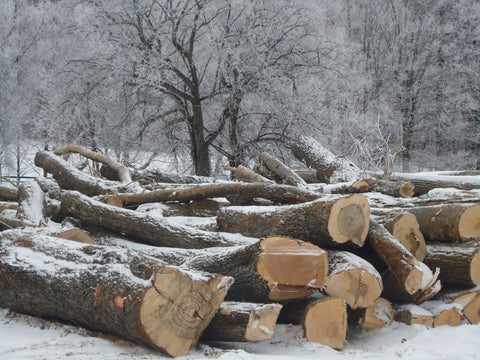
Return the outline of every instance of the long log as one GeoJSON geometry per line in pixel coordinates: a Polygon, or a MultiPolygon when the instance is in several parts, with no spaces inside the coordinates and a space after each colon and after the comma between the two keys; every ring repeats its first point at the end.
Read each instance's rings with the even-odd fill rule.
{"type": "Polygon", "coordinates": [[[345,300],[348,305],[353,309],[362,308],[373,306],[375,302],[381,295],[383,288],[382,280],[380,275],[375,268],[366,261],[359,257],[351,253],[344,251],[338,251],[328,250],[329,274],[327,278],[323,289],[325,293],[332,297],[339,297],[345,300]]]}
{"type": "Polygon", "coordinates": [[[326,252],[318,247],[309,243],[282,237],[273,237],[259,240],[252,244],[229,248],[213,248],[197,250],[173,249],[168,249],[143,245],[108,236],[98,237],[94,236],[94,242],[102,244],[118,246],[136,250],[174,265],[184,267],[195,270],[221,274],[232,277],[235,281],[228,293],[226,299],[232,301],[259,302],[282,301],[311,295],[315,289],[323,288],[328,272],[328,258],[326,252]]]}
{"type": "Polygon", "coordinates": [[[440,274],[439,278],[443,285],[461,287],[459,286],[472,287],[480,285],[480,244],[476,243],[453,244],[443,243],[428,243],[428,254],[424,261],[425,264],[431,268],[440,268],[440,274]]]}
{"type": "Polygon", "coordinates": [[[264,304],[233,302],[223,302],[215,316],[205,331],[201,339],[203,341],[256,342],[267,340],[272,337],[278,316],[282,306],[279,304],[264,304]]]}
{"type": "Polygon", "coordinates": [[[157,246],[188,248],[203,248],[215,246],[228,246],[251,243],[252,239],[226,233],[211,232],[198,230],[187,226],[180,226],[169,219],[107,205],[76,192],[65,190],[51,195],[61,201],[62,210],[74,217],[91,226],[99,227],[117,233],[121,233],[138,241],[157,246]]]}
{"type": "Polygon", "coordinates": [[[260,164],[266,167],[270,171],[276,175],[282,181],[280,182],[288,185],[304,187],[306,186],[306,182],[298,175],[292,170],[284,164],[279,160],[266,152],[259,153],[259,160],[260,164]]]}
{"type": "Polygon", "coordinates": [[[426,241],[455,242],[476,241],[480,240],[480,205],[472,204],[445,204],[447,205],[417,207],[407,210],[415,215],[420,226],[420,230],[424,236],[426,241]]]}
{"type": "Polygon", "coordinates": [[[266,207],[231,207],[220,209],[217,219],[218,230],[223,231],[243,234],[247,236],[258,237],[277,235],[287,236],[311,242],[320,246],[332,246],[349,243],[357,247],[363,245],[368,231],[369,217],[369,204],[362,195],[352,195],[348,197],[333,196],[307,203],[288,206],[266,207]]]}
{"type": "Polygon", "coordinates": [[[0,200],[5,201],[17,201],[17,188],[14,188],[6,186],[0,186],[0,200]]]}
{"type": "Polygon", "coordinates": [[[244,182],[255,183],[274,183],[273,181],[249,169],[242,165],[239,165],[235,168],[229,166],[225,166],[224,169],[233,172],[236,180],[244,182]]]}
{"type": "Polygon", "coordinates": [[[35,227],[39,225],[31,223],[30,222],[13,218],[8,217],[3,215],[0,215],[0,230],[7,230],[15,228],[26,227],[35,227]]]}
{"type": "Polygon", "coordinates": [[[142,212],[155,212],[166,217],[176,216],[191,217],[214,217],[222,206],[230,205],[228,201],[222,202],[211,199],[204,199],[202,200],[195,200],[187,203],[177,202],[153,203],[148,203],[140,205],[136,210],[142,212]]]}
{"type": "Polygon", "coordinates": [[[231,282],[229,277],[185,271],[162,262],[139,254],[111,247],[81,244],[46,236],[34,236],[11,231],[0,234],[0,306],[31,315],[59,319],[100,331],[115,334],[132,341],[158,349],[172,356],[184,356],[192,348],[217,311],[231,282]]]}
{"type": "Polygon", "coordinates": [[[373,305],[366,308],[362,308],[350,311],[349,314],[349,323],[358,323],[359,326],[364,329],[377,329],[382,328],[389,325],[393,322],[395,316],[393,308],[391,303],[387,300],[382,298],[378,298],[373,305]]]}
{"type": "Polygon", "coordinates": [[[404,198],[413,196],[414,192],[413,193],[414,186],[412,183],[405,181],[391,181],[368,179],[362,179],[353,182],[338,186],[339,185],[326,185],[323,189],[324,193],[350,194],[372,192],[379,192],[394,197],[399,197],[404,198]]]}
{"type": "Polygon", "coordinates": [[[279,323],[301,324],[304,332],[304,336],[308,341],[322,344],[338,350],[342,349],[345,343],[347,328],[347,309],[345,301],[340,298],[328,297],[318,293],[306,298],[288,301],[284,304],[278,320],[279,323]]]}
{"type": "Polygon", "coordinates": [[[443,175],[435,175],[434,179],[430,176],[422,177],[422,174],[407,174],[397,173],[392,176],[392,179],[411,182],[415,187],[414,192],[414,196],[420,196],[426,194],[430,191],[437,188],[453,188],[461,190],[471,190],[480,188],[480,176],[465,176],[443,175]]]}
{"type": "Polygon", "coordinates": [[[33,180],[27,181],[21,184],[18,189],[18,197],[19,207],[17,210],[17,218],[21,220],[25,220],[38,226],[46,223],[46,212],[47,202],[45,194],[37,182],[33,180]]]}
{"type": "Polygon", "coordinates": [[[448,300],[454,303],[457,307],[461,309],[463,316],[468,322],[472,324],[476,324],[480,323],[480,290],[469,290],[455,295],[448,300]]]}
{"type": "Polygon", "coordinates": [[[459,326],[462,320],[462,316],[461,311],[457,305],[458,304],[452,303],[448,304],[440,300],[435,300],[422,303],[422,307],[433,314],[434,318],[433,327],[446,326],[444,325],[455,326],[459,326]]]}
{"type": "Polygon", "coordinates": [[[316,175],[320,182],[327,183],[333,183],[353,181],[361,178],[361,170],[353,163],[343,157],[337,157],[315,140],[309,137],[302,137],[300,140],[292,144],[291,148],[292,154],[310,168],[316,170],[316,175]]]}
{"type": "Polygon", "coordinates": [[[72,144],[62,148],[58,148],[53,151],[54,154],[58,156],[73,153],[77,153],[83,156],[88,159],[101,163],[107,166],[116,172],[117,172],[119,179],[122,183],[128,183],[132,182],[132,178],[130,172],[128,168],[116,161],[106,156],[93,151],[89,150],[77,145],[72,144]]]}

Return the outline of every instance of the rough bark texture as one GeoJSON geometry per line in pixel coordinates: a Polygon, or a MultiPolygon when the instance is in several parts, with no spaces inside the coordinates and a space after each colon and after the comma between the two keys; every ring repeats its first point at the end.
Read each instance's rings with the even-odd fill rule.
{"type": "Polygon", "coordinates": [[[270,171],[276,175],[276,177],[280,178],[282,183],[289,185],[296,186],[306,186],[306,182],[298,175],[279,160],[274,157],[267,152],[263,152],[259,154],[259,160],[260,164],[266,167],[270,171]]]}
{"type": "Polygon", "coordinates": [[[452,286],[461,286],[472,287],[480,285],[480,244],[476,243],[454,244],[450,244],[428,243],[428,254],[424,261],[426,265],[433,269],[437,267],[441,269],[439,278],[443,285],[452,286]]]}
{"type": "Polygon", "coordinates": [[[307,184],[311,184],[318,183],[319,181],[314,171],[307,169],[303,170],[295,170],[295,173],[303,179],[307,184]]]}
{"type": "Polygon", "coordinates": [[[44,192],[36,181],[26,181],[19,186],[18,191],[18,198],[19,206],[16,217],[21,220],[25,220],[38,226],[46,223],[46,209],[47,203],[44,192]]]}
{"type": "Polygon", "coordinates": [[[329,273],[323,290],[330,296],[343,298],[352,309],[363,308],[373,306],[377,298],[381,295],[383,288],[382,280],[380,275],[375,268],[366,261],[359,257],[351,253],[344,251],[338,251],[328,250],[329,273]]]}
{"type": "Polygon", "coordinates": [[[406,305],[394,306],[395,318],[396,321],[402,322],[408,325],[418,324],[423,325],[429,327],[433,327],[434,320],[434,316],[430,311],[426,310],[419,306],[412,304],[406,305]]]}
{"type": "Polygon", "coordinates": [[[224,302],[202,336],[202,340],[244,342],[258,342],[272,338],[273,333],[279,313],[282,307],[280,304],[264,304],[233,302],[224,302]]]}
{"type": "Polygon", "coordinates": [[[65,147],[55,149],[53,153],[56,155],[63,155],[73,153],[77,153],[91,160],[102,163],[110,168],[115,171],[118,175],[119,180],[123,183],[128,183],[132,182],[132,180],[129,169],[116,161],[106,156],[84,148],[80,146],[71,144],[65,147]]]}
{"type": "Polygon", "coordinates": [[[17,189],[15,188],[4,186],[0,186],[0,200],[5,201],[17,201],[17,189]]]}
{"type": "Polygon", "coordinates": [[[221,209],[217,218],[218,230],[236,233],[240,233],[248,236],[259,237],[277,235],[287,236],[311,242],[320,246],[333,246],[341,244],[350,243],[357,247],[363,245],[368,231],[369,215],[369,204],[362,195],[354,195],[347,197],[330,197],[307,203],[290,206],[266,207],[232,207],[221,209]]]}
{"type": "Polygon", "coordinates": [[[155,203],[148,203],[140,205],[136,210],[142,212],[156,212],[166,217],[176,216],[197,217],[215,217],[220,208],[229,204],[225,199],[224,203],[211,199],[205,199],[203,200],[196,200],[186,203],[177,202],[155,203]]]}
{"type": "Polygon", "coordinates": [[[462,204],[445,204],[447,205],[417,207],[407,210],[415,215],[420,226],[420,230],[424,236],[426,241],[454,242],[475,241],[480,240],[480,205],[462,204]]]}
{"type": "Polygon", "coordinates": [[[304,336],[308,341],[323,344],[338,350],[343,348],[345,341],[347,329],[347,309],[345,301],[340,298],[331,298],[321,294],[317,293],[307,298],[288,301],[284,304],[278,320],[279,323],[284,323],[301,324],[304,331],[304,336]]]}
{"type": "Polygon", "coordinates": [[[408,176],[408,174],[395,174],[393,177],[394,179],[402,181],[409,181],[415,186],[414,191],[414,196],[418,196],[426,194],[433,189],[438,188],[454,188],[462,190],[469,190],[476,189],[480,188],[480,184],[477,179],[470,181],[454,176],[440,176],[438,180],[434,180],[426,178],[420,178],[417,176],[408,176]]]}
{"type": "Polygon", "coordinates": [[[361,171],[356,165],[343,157],[338,157],[325,148],[313,138],[303,137],[299,141],[292,144],[291,148],[292,154],[310,168],[314,169],[319,182],[330,183],[334,183],[352,181],[361,178],[361,171]]]}
{"type": "Polygon", "coordinates": [[[180,226],[174,222],[170,221],[166,218],[158,217],[126,209],[111,206],[92,199],[77,192],[67,191],[62,191],[54,196],[61,201],[63,210],[70,215],[79,219],[88,225],[100,227],[117,233],[121,233],[138,241],[157,246],[161,246],[185,248],[204,248],[214,246],[230,246],[250,242],[251,239],[214,232],[203,231],[184,226],[180,226]]]}
{"type": "Polygon", "coordinates": [[[223,276],[186,272],[145,256],[115,248],[80,244],[46,236],[37,237],[14,232],[6,232],[1,235],[0,246],[0,305],[21,312],[37,316],[55,318],[104,332],[116,334],[129,340],[161,350],[172,356],[184,356],[193,347],[223,301],[231,279],[223,276]]]}
{"type": "Polygon", "coordinates": [[[397,182],[380,180],[368,179],[362,179],[354,182],[350,185],[345,185],[338,187],[334,187],[330,191],[328,185],[325,189],[325,193],[327,190],[332,193],[344,194],[348,194],[372,192],[378,192],[394,197],[409,197],[413,196],[413,190],[414,186],[409,182],[397,182]]]}
{"type": "Polygon", "coordinates": [[[366,329],[375,329],[382,328],[391,324],[395,317],[393,308],[391,303],[387,300],[382,298],[378,298],[373,305],[368,307],[350,311],[349,316],[349,322],[354,322],[358,323],[361,328],[366,329]]]}

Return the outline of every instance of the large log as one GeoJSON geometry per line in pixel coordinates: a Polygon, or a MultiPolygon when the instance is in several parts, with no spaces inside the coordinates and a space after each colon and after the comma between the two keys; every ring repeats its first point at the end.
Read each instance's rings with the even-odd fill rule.
{"type": "Polygon", "coordinates": [[[235,279],[227,295],[227,300],[237,301],[258,302],[281,301],[311,295],[315,289],[323,288],[328,272],[328,258],[326,252],[318,247],[309,243],[282,237],[273,237],[259,240],[252,244],[229,248],[213,248],[197,250],[169,249],[148,246],[134,243],[110,236],[94,237],[96,243],[118,246],[136,250],[169,263],[195,270],[221,274],[229,276],[235,279]]]}
{"type": "Polygon", "coordinates": [[[456,303],[446,303],[440,300],[432,300],[434,301],[423,302],[422,307],[433,314],[434,318],[433,327],[446,326],[444,325],[454,326],[458,326],[461,324],[462,318],[461,310],[459,308],[456,303]]]}
{"type": "Polygon", "coordinates": [[[63,190],[57,193],[49,193],[61,201],[62,210],[70,215],[79,219],[86,224],[118,233],[121,233],[138,241],[157,246],[188,248],[203,248],[215,246],[228,246],[251,243],[252,239],[226,233],[210,232],[179,225],[167,218],[159,217],[126,209],[119,208],[102,203],[77,192],[63,190]]]}
{"type": "Polygon", "coordinates": [[[200,340],[205,341],[256,342],[271,339],[279,313],[282,307],[280,304],[264,304],[233,302],[224,302],[207,328],[200,340]]]}
{"type": "Polygon", "coordinates": [[[445,204],[447,205],[417,207],[407,210],[415,215],[420,226],[420,230],[427,241],[454,242],[476,241],[480,240],[480,205],[474,204],[445,204]]]}
{"type": "Polygon", "coordinates": [[[355,164],[343,157],[337,157],[315,140],[309,137],[302,137],[300,140],[292,144],[291,148],[292,154],[310,168],[316,170],[316,175],[320,182],[329,183],[334,183],[352,181],[361,178],[361,171],[355,164]]]}
{"type": "Polygon", "coordinates": [[[282,181],[280,182],[288,185],[305,187],[306,183],[303,179],[279,160],[266,152],[259,153],[259,161],[261,165],[265,166],[268,170],[276,175],[282,181]]]}
{"type": "Polygon", "coordinates": [[[436,188],[453,188],[461,190],[471,190],[480,188],[480,176],[465,176],[443,175],[435,175],[433,179],[432,176],[422,176],[422,174],[415,174],[397,173],[392,176],[392,179],[411,182],[415,187],[414,192],[414,196],[421,196],[436,188]]]}
{"type": "Polygon", "coordinates": [[[395,305],[394,308],[395,316],[395,320],[402,322],[408,325],[418,324],[423,325],[429,327],[433,327],[434,321],[434,315],[429,311],[417,305],[411,304],[404,305],[395,305]]]}
{"type": "Polygon", "coordinates": [[[73,153],[77,153],[89,159],[94,161],[99,162],[107,166],[116,172],[117,172],[119,179],[122,183],[128,183],[132,182],[132,177],[131,177],[129,169],[123,165],[107,156],[100,154],[77,145],[72,144],[62,148],[58,148],[53,151],[54,154],[58,156],[73,153]]]}
{"type": "Polygon", "coordinates": [[[368,179],[362,179],[352,182],[354,183],[348,183],[341,185],[326,185],[323,189],[324,193],[350,194],[372,192],[379,192],[394,197],[400,197],[404,198],[413,196],[414,192],[413,193],[414,186],[412,183],[405,181],[391,181],[368,179]]]}
{"type": "Polygon", "coordinates": [[[327,278],[323,289],[325,293],[332,297],[338,297],[344,299],[349,306],[353,309],[362,308],[373,306],[375,302],[381,295],[383,288],[382,280],[380,275],[375,268],[366,261],[359,257],[351,253],[344,251],[338,251],[328,250],[329,274],[327,278]]]}
{"type": "Polygon", "coordinates": [[[480,323],[480,292],[477,287],[477,289],[469,290],[462,292],[454,294],[448,297],[448,301],[454,303],[461,311],[464,317],[468,322],[472,324],[476,324],[480,323]]]}
{"type": "Polygon", "coordinates": [[[27,181],[21,184],[18,189],[18,198],[19,206],[16,217],[21,220],[25,220],[38,226],[46,223],[46,207],[47,207],[45,194],[37,182],[33,180],[27,181]]]}
{"type": "Polygon", "coordinates": [[[5,201],[17,201],[17,189],[15,188],[10,187],[6,186],[0,186],[0,200],[5,201]]]}
{"type": "Polygon", "coordinates": [[[217,311],[231,282],[228,277],[186,271],[168,265],[158,260],[135,253],[111,247],[80,244],[51,237],[26,235],[14,230],[0,235],[0,306],[31,315],[59,319],[100,331],[115,334],[137,343],[156,348],[172,356],[183,356],[192,348],[217,311]]]}
{"type": "Polygon", "coordinates": [[[391,303],[387,300],[382,298],[378,298],[373,305],[366,308],[362,308],[350,311],[349,316],[349,322],[353,322],[358,323],[359,326],[364,329],[377,329],[382,328],[389,325],[393,322],[394,318],[394,311],[391,303]]]}
{"type": "Polygon", "coordinates": [[[369,205],[364,196],[360,195],[352,195],[347,197],[334,196],[307,203],[288,206],[266,207],[231,207],[220,209],[217,219],[218,230],[223,231],[243,234],[247,236],[258,237],[277,235],[287,236],[311,242],[320,246],[332,246],[349,243],[357,247],[363,245],[368,231],[369,221],[369,205]]]}
{"type": "Polygon", "coordinates": [[[428,243],[428,254],[424,261],[425,264],[431,268],[440,268],[440,279],[443,284],[449,286],[458,286],[472,287],[480,285],[480,244],[476,243],[453,244],[443,243],[428,243]]]}
{"type": "Polygon", "coordinates": [[[301,324],[304,331],[304,336],[308,341],[323,344],[338,350],[342,349],[345,343],[347,328],[347,310],[345,301],[340,298],[332,298],[317,293],[307,298],[288,301],[284,304],[278,320],[279,323],[301,324]]]}

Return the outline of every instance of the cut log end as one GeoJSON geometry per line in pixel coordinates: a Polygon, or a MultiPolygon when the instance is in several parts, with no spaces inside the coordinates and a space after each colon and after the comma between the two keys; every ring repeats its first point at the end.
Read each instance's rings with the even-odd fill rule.
{"type": "Polygon", "coordinates": [[[345,300],[338,298],[330,298],[328,299],[320,300],[313,303],[309,306],[304,322],[305,337],[308,341],[315,342],[331,347],[331,348],[339,350],[343,348],[345,342],[347,327],[347,314],[345,300]]]}
{"type": "Polygon", "coordinates": [[[401,197],[413,197],[414,195],[414,190],[415,186],[410,182],[407,181],[402,183],[399,188],[399,193],[401,197]]]}
{"type": "Polygon", "coordinates": [[[405,291],[409,294],[413,294],[417,292],[421,288],[422,284],[423,272],[418,268],[416,267],[411,270],[406,279],[404,283],[404,287],[405,291]]]}
{"type": "Polygon", "coordinates": [[[452,309],[445,310],[440,313],[435,317],[433,325],[435,327],[443,326],[447,325],[452,326],[458,326],[461,324],[462,318],[460,311],[456,308],[450,308],[452,309]]]}
{"type": "Polygon", "coordinates": [[[427,248],[424,237],[420,231],[419,225],[415,216],[415,215],[405,212],[399,215],[389,229],[394,237],[398,239],[403,246],[418,260],[423,261],[427,254],[427,248]]]}
{"type": "Polygon", "coordinates": [[[337,201],[332,207],[328,223],[328,230],[333,239],[339,243],[345,243],[350,241],[355,244],[362,246],[368,233],[370,210],[368,200],[362,195],[355,194],[349,197],[343,198],[337,201]]]}
{"type": "Polygon", "coordinates": [[[460,241],[475,241],[480,239],[480,205],[474,205],[476,206],[471,206],[466,209],[461,216],[458,226],[458,229],[460,241]]]}
{"type": "Polygon", "coordinates": [[[218,276],[211,279],[207,282],[196,281],[174,268],[167,268],[154,279],[154,286],[145,293],[140,312],[141,322],[145,332],[153,345],[173,357],[186,355],[195,344],[203,331],[211,321],[224,298],[230,283],[230,278],[218,276]],[[165,319],[172,319],[170,322],[165,319]]]}
{"type": "Polygon", "coordinates": [[[258,258],[256,266],[258,274],[265,280],[271,284],[285,285],[283,292],[280,286],[272,287],[271,291],[279,294],[270,294],[269,299],[280,301],[279,296],[284,297],[282,300],[296,298],[295,293],[302,292],[308,292],[307,288],[321,288],[325,283],[328,272],[328,257],[326,252],[320,248],[312,244],[283,237],[269,237],[261,241],[261,247],[262,251],[258,258]],[[296,288],[288,287],[294,284],[296,288]],[[292,298],[286,294],[291,293],[292,298]]]}
{"type": "Polygon", "coordinates": [[[373,306],[366,308],[362,317],[361,320],[360,326],[365,329],[376,329],[384,327],[389,325],[393,322],[394,318],[394,311],[391,303],[387,300],[378,297],[373,306]]]}
{"type": "Polygon", "coordinates": [[[65,239],[82,243],[90,244],[94,244],[94,242],[92,238],[84,231],[80,229],[69,229],[58,234],[57,237],[64,239],[65,239]]]}
{"type": "Polygon", "coordinates": [[[475,286],[480,285],[480,247],[478,250],[472,258],[472,259],[470,263],[470,275],[472,282],[475,286]]]}
{"type": "Polygon", "coordinates": [[[251,313],[248,325],[245,334],[245,340],[252,342],[257,342],[269,339],[272,337],[273,333],[279,313],[281,309],[281,305],[269,305],[261,308],[251,313]]]}

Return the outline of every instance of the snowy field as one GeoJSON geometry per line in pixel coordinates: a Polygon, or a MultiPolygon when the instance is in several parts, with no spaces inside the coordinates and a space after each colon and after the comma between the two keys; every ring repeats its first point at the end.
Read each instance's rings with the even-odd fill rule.
{"type": "MultiPolygon", "coordinates": [[[[417,325],[410,326],[395,322],[387,328],[376,330],[349,329],[347,343],[342,351],[335,351],[325,346],[306,342],[303,338],[300,326],[278,325],[272,339],[255,344],[241,343],[223,343],[199,344],[187,356],[178,359],[236,359],[240,360],[269,359],[281,360],[286,359],[383,359],[434,360],[446,359],[463,360],[480,359],[480,325],[463,325],[454,328],[447,326],[432,329],[417,325]]],[[[25,359],[113,360],[129,359],[129,360],[170,358],[156,351],[110,336],[91,332],[87,330],[14,313],[0,308],[0,360],[25,359]]]]}

